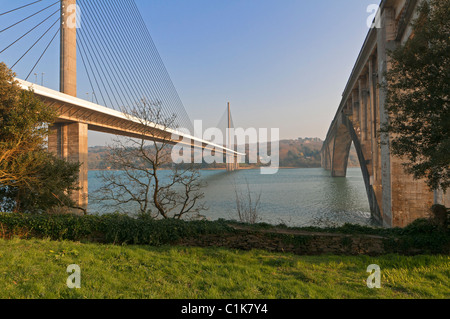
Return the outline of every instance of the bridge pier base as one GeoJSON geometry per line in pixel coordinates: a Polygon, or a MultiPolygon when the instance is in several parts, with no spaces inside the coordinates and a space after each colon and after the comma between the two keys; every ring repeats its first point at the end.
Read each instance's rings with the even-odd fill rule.
{"type": "Polygon", "coordinates": [[[240,167],[238,157],[236,156],[226,156],[227,161],[226,162],[226,168],[227,172],[230,172],[239,170],[240,167]]]}
{"type": "Polygon", "coordinates": [[[74,192],[72,196],[76,206],[80,208],[76,210],[76,213],[80,213],[87,208],[88,204],[88,125],[81,123],[55,123],[50,129],[48,144],[49,151],[59,157],[73,163],[79,162],[81,165],[79,172],[79,178],[77,186],[81,189],[74,192]]]}

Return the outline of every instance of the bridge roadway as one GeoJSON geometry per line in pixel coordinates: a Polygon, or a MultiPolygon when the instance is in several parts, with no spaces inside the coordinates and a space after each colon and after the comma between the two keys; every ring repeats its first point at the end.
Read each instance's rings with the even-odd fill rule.
{"type": "Polygon", "coordinates": [[[80,178],[79,185],[81,189],[79,193],[74,195],[77,206],[86,209],[88,204],[88,130],[135,138],[139,138],[172,144],[181,144],[197,148],[207,149],[224,154],[228,160],[234,162],[227,165],[227,170],[235,170],[239,168],[238,157],[246,155],[220,145],[153,123],[144,124],[142,120],[112,109],[66,94],[18,79],[15,79],[24,90],[32,89],[35,95],[48,105],[56,108],[59,115],[55,123],[50,128],[49,140],[48,142],[50,151],[68,160],[82,163],[80,171],[80,178]]]}

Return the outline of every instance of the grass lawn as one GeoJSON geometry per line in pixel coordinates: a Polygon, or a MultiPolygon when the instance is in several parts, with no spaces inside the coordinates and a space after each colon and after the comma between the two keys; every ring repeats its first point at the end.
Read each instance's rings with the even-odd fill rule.
{"type": "Polygon", "coordinates": [[[424,256],[408,257],[393,255],[379,257],[359,256],[299,256],[258,251],[243,252],[218,248],[151,247],[143,246],[117,246],[43,240],[0,240],[0,299],[43,298],[47,299],[74,298],[101,299],[105,298],[158,299],[219,299],[223,298],[244,299],[360,298],[450,298],[450,256],[424,256]],[[372,264],[378,264],[381,268],[381,289],[369,289],[366,285],[368,274],[365,269],[372,264]],[[66,270],[72,263],[81,267],[81,289],[69,289],[65,283],[69,275],[66,270]]]}

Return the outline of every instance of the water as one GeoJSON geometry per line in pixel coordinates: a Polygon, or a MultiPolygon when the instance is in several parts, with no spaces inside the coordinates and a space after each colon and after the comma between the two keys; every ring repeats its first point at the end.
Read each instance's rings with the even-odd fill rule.
{"type": "MultiPolygon", "coordinates": [[[[210,210],[202,213],[210,220],[225,219],[237,219],[236,204],[236,189],[243,194],[247,195],[247,183],[254,198],[261,193],[261,200],[259,210],[260,221],[272,224],[278,224],[283,223],[290,226],[337,226],[347,223],[363,225],[372,225],[369,205],[361,172],[359,168],[349,168],[347,178],[332,178],[329,172],[322,169],[281,169],[276,175],[261,175],[259,170],[241,170],[230,174],[223,171],[207,170],[201,172],[202,177],[208,186],[204,190],[206,203],[210,210]]],[[[90,171],[89,176],[90,191],[94,191],[101,186],[100,182],[95,171],[90,171]]],[[[90,203],[90,211],[104,213],[101,203],[90,203]]],[[[131,212],[133,207],[127,207],[131,212]]]]}

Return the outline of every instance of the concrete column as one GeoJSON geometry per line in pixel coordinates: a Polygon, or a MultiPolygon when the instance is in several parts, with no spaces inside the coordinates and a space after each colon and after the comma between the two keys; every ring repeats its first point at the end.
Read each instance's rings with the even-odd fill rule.
{"type": "MultiPolygon", "coordinates": [[[[383,222],[385,226],[392,227],[392,198],[391,175],[390,149],[389,144],[390,140],[388,134],[382,133],[380,135],[381,167],[382,189],[382,204],[383,222]]],[[[392,8],[385,8],[381,15],[381,28],[377,29],[377,42],[378,70],[379,76],[378,81],[381,86],[385,81],[384,73],[387,71],[387,35],[391,26],[394,13],[392,8]]],[[[388,116],[385,107],[386,94],[383,90],[379,90],[379,106],[380,124],[382,125],[388,123],[388,116]]]]}
{"type": "Polygon", "coordinates": [[[331,159],[330,146],[331,145],[327,144],[324,149],[325,159],[325,169],[330,171],[331,169],[331,159]]]}
{"type": "Polygon", "coordinates": [[[351,101],[351,99],[348,99],[346,105],[345,112],[344,112],[352,121],[353,111],[351,101]]]}
{"type": "MultiPolygon", "coordinates": [[[[389,145],[391,136],[387,134],[381,134],[380,138],[381,142],[381,170],[383,205],[383,221],[386,226],[395,227],[404,227],[419,218],[427,217],[429,209],[432,205],[434,201],[434,195],[423,180],[416,180],[410,175],[405,172],[403,165],[404,159],[398,157],[391,154],[389,145]]],[[[381,16],[381,24],[382,28],[378,30],[378,65],[379,83],[384,84],[386,80],[383,75],[390,67],[389,58],[387,54],[387,50],[393,50],[399,43],[395,41],[396,37],[395,18],[394,9],[386,7],[381,16]]],[[[384,91],[380,89],[379,96],[380,126],[388,122],[389,118],[385,107],[386,99],[386,95],[384,91]]]]}
{"type": "Polygon", "coordinates": [[[364,87],[363,89],[362,78],[358,79],[358,90],[359,110],[359,119],[361,134],[360,133],[361,139],[361,144],[362,142],[363,144],[366,139],[367,131],[366,125],[365,106],[364,91],[363,93],[364,87]]]}
{"type": "Polygon", "coordinates": [[[76,7],[76,0],[61,0],[61,38],[60,51],[61,49],[60,58],[60,92],[73,96],[77,96],[77,65],[76,56],[77,52],[76,47],[76,41],[77,37],[76,32],[76,11],[74,11],[76,7]]]}
{"type": "Polygon", "coordinates": [[[442,205],[448,207],[446,208],[450,207],[450,191],[447,191],[445,194],[441,189],[434,191],[434,204],[442,205]]]}
{"type": "Polygon", "coordinates": [[[78,185],[81,189],[74,195],[74,199],[78,206],[82,208],[87,209],[88,203],[88,125],[83,123],[75,123],[67,125],[68,141],[67,149],[68,149],[67,155],[70,162],[77,162],[81,163],[79,174],[79,180],[78,185]]]}
{"type": "MultiPolygon", "coordinates": [[[[88,125],[81,123],[56,123],[50,128],[49,141],[49,151],[63,159],[72,162],[79,162],[81,165],[79,173],[79,178],[78,187],[81,189],[73,194],[73,199],[77,207],[87,209],[88,203],[88,125]]],[[[76,57],[77,53],[76,46],[76,0],[61,0],[61,28],[60,61],[60,92],[76,97],[77,95],[77,68],[76,57]]],[[[75,213],[80,213],[80,210],[76,210],[75,213]]]]}
{"type": "MultiPolygon", "coordinates": [[[[70,162],[77,162],[81,163],[79,174],[78,186],[80,190],[75,192],[73,196],[76,206],[81,208],[86,209],[88,205],[88,125],[81,123],[57,123],[50,127],[49,140],[49,151],[57,156],[70,162]]],[[[82,211],[76,211],[79,213],[82,211]]]]}
{"type": "Polygon", "coordinates": [[[352,107],[353,111],[352,122],[356,132],[357,133],[359,138],[360,138],[361,130],[360,121],[361,117],[360,110],[360,102],[358,98],[358,94],[357,90],[353,90],[352,93],[351,100],[352,98],[352,107]]]}
{"type": "Polygon", "coordinates": [[[234,170],[237,170],[235,171],[239,170],[239,160],[237,154],[234,158],[234,170]]]}
{"type": "MultiPolygon", "coordinates": [[[[369,134],[370,134],[369,138],[371,142],[371,147],[373,166],[376,162],[375,155],[375,146],[377,146],[376,141],[376,124],[374,120],[375,107],[374,102],[374,97],[375,93],[374,88],[374,80],[373,76],[374,72],[373,68],[372,57],[370,57],[368,63],[368,74],[367,78],[368,96],[368,112],[369,120],[368,118],[369,134]]],[[[372,175],[376,178],[376,173],[373,169],[372,175]]]]}
{"type": "Polygon", "coordinates": [[[378,205],[380,209],[381,215],[383,215],[383,206],[382,204],[383,200],[382,185],[381,154],[380,143],[381,143],[379,131],[380,127],[380,117],[379,96],[380,90],[378,86],[378,57],[376,52],[374,57],[371,61],[370,65],[368,65],[372,67],[372,75],[370,79],[373,84],[370,88],[372,93],[371,93],[373,108],[373,134],[374,138],[373,143],[374,156],[373,154],[374,164],[374,183],[373,188],[376,195],[376,199],[378,200],[378,205]]]}

